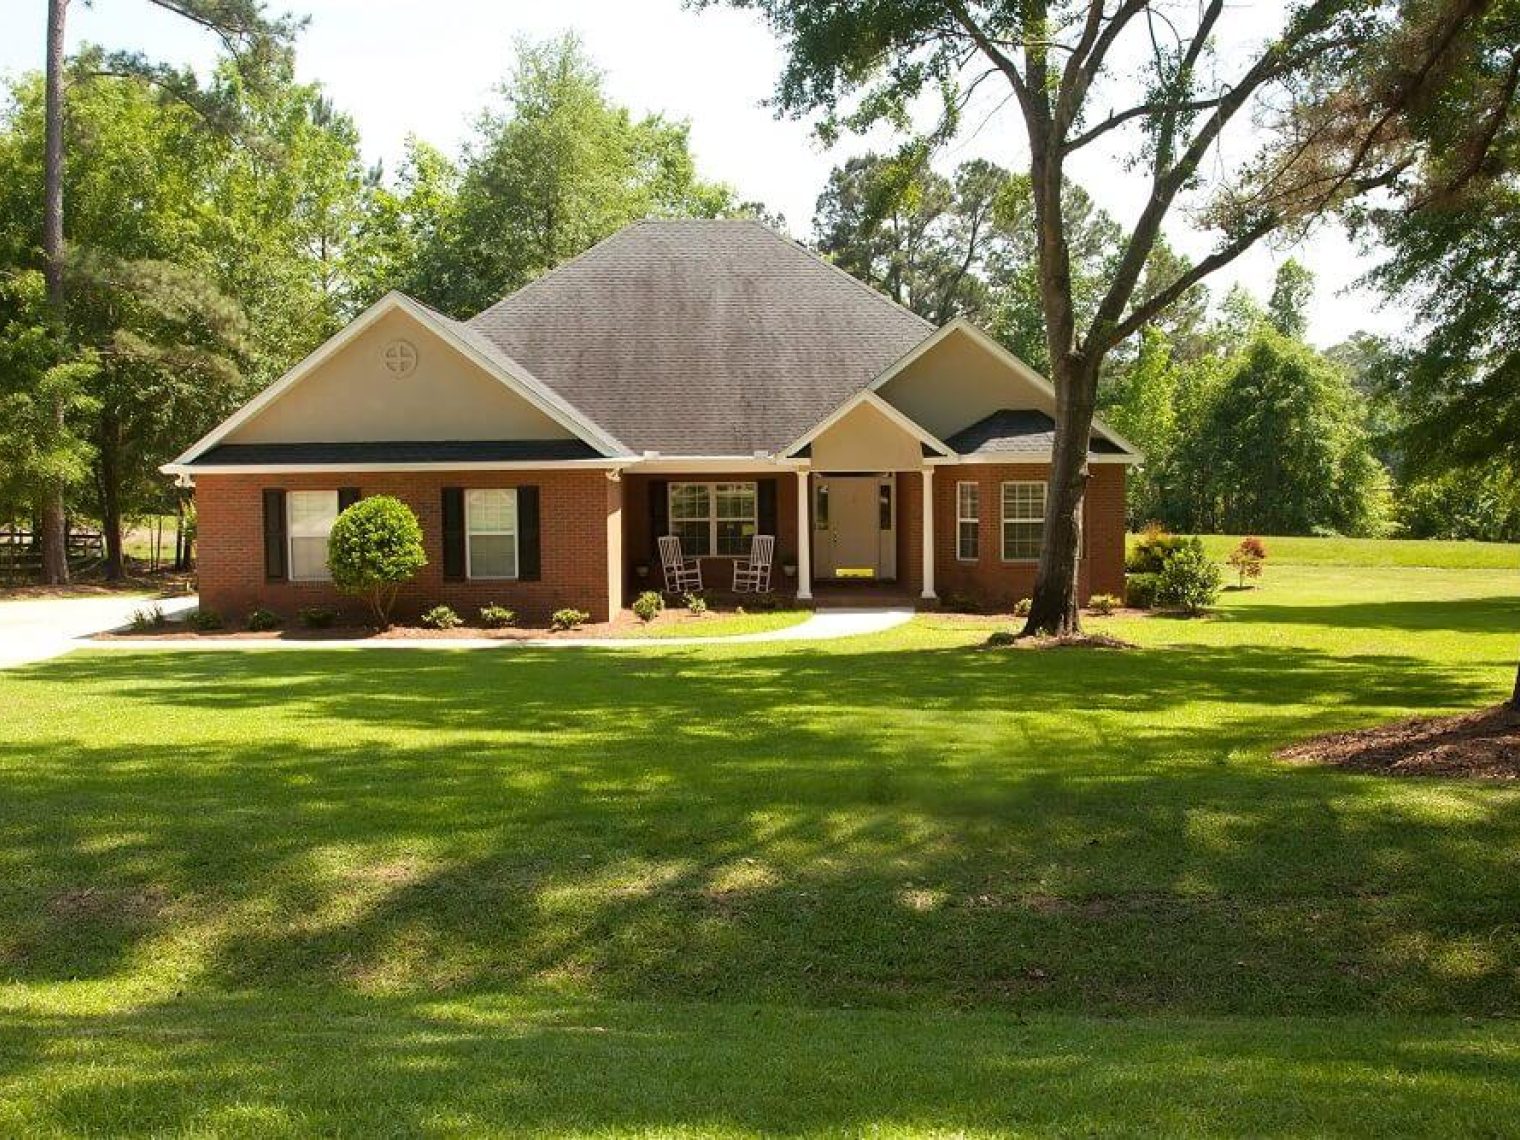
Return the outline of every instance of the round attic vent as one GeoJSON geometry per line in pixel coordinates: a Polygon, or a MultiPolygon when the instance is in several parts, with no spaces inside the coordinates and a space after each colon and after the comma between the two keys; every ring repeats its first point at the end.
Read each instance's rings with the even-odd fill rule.
{"type": "Polygon", "coordinates": [[[417,350],[409,341],[402,339],[395,339],[386,344],[382,351],[382,362],[388,373],[399,379],[407,378],[415,372],[418,362],[417,350]]]}

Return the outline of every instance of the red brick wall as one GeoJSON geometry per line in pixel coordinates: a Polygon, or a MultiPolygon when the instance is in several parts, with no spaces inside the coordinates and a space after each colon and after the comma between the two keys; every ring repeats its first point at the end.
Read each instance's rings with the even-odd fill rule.
{"type": "MultiPolygon", "coordinates": [[[[1016,480],[1046,480],[1048,464],[1017,465],[968,465],[937,468],[934,479],[936,591],[940,598],[958,594],[986,603],[1008,605],[1032,594],[1037,567],[1035,562],[1004,562],[1001,557],[1001,482],[1016,480]],[[956,483],[974,480],[980,487],[980,533],[979,558],[974,562],[957,559],[956,483]]],[[[1125,513],[1125,467],[1117,464],[1094,464],[1091,471],[1084,511],[1084,555],[1079,574],[1079,595],[1084,601],[1093,593],[1111,593],[1122,596],[1124,585],[1125,513]]]]}
{"type": "Polygon", "coordinates": [[[429,563],[413,582],[404,587],[398,602],[397,616],[412,617],[433,604],[448,604],[469,620],[483,604],[494,603],[516,609],[525,622],[542,623],[555,608],[570,606],[588,611],[598,621],[609,618],[607,516],[618,504],[617,484],[610,484],[604,471],[551,471],[331,473],[291,475],[202,475],[197,477],[199,591],[202,604],[236,623],[253,607],[267,607],[292,620],[301,607],[329,603],[358,616],[363,606],[323,582],[267,582],[264,577],[262,493],[263,489],[312,490],[357,486],[363,495],[388,494],[407,502],[420,519],[429,563]],[[449,486],[478,489],[535,485],[540,487],[541,581],[444,582],[442,576],[442,488],[449,486]]]}

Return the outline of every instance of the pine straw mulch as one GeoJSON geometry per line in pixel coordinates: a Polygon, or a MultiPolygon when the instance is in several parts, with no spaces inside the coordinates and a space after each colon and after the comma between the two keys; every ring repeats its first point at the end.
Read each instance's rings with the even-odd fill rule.
{"type": "Polygon", "coordinates": [[[1520,778],[1520,711],[1503,704],[1486,710],[1442,718],[1416,718],[1372,728],[1320,736],[1277,751],[1275,757],[1294,763],[1321,764],[1393,776],[1440,776],[1505,780],[1520,778]]]}

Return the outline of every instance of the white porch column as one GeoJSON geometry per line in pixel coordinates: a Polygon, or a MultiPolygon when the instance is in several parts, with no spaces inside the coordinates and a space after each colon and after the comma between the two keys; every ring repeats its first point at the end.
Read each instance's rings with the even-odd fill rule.
{"type": "Polygon", "coordinates": [[[934,574],[934,552],[935,546],[933,496],[933,468],[925,466],[922,470],[922,574],[923,585],[921,597],[926,600],[936,600],[934,574]]]}
{"type": "Polygon", "coordinates": [[[798,540],[797,555],[798,588],[796,597],[800,601],[811,600],[813,596],[811,588],[811,532],[809,482],[809,470],[800,468],[797,472],[797,508],[796,512],[798,540]]]}

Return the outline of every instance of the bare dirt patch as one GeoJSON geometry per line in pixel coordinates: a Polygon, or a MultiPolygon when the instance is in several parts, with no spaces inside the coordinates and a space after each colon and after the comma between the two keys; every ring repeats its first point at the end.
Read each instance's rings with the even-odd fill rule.
{"type": "Polygon", "coordinates": [[[1321,736],[1278,750],[1275,757],[1294,763],[1329,765],[1393,776],[1429,776],[1510,779],[1520,778],[1520,713],[1506,705],[1485,710],[1444,718],[1415,718],[1383,726],[1321,736]]]}
{"type": "Polygon", "coordinates": [[[151,885],[138,889],[125,890],[111,888],[83,887],[60,892],[48,900],[47,906],[50,913],[57,918],[76,920],[129,920],[150,919],[158,916],[167,908],[170,897],[168,891],[161,887],[151,885]]]}

